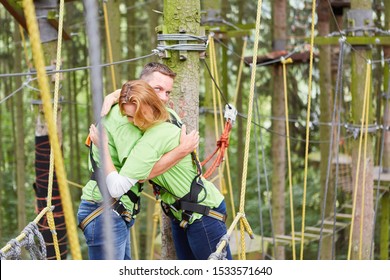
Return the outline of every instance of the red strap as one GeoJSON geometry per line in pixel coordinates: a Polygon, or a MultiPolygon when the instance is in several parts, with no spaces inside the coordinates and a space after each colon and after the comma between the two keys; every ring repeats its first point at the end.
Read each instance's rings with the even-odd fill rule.
{"type": "Polygon", "coordinates": [[[209,156],[203,161],[201,162],[201,166],[203,166],[208,162],[209,162],[212,157],[216,154],[217,156],[212,164],[209,168],[203,175],[203,177],[208,178],[215,170],[221,163],[224,159],[225,152],[227,148],[229,145],[229,137],[232,126],[232,124],[230,120],[228,120],[225,124],[224,132],[222,134],[220,138],[217,142],[217,146],[213,153],[209,156]],[[219,151],[218,155],[217,153],[218,151],[219,151]]]}

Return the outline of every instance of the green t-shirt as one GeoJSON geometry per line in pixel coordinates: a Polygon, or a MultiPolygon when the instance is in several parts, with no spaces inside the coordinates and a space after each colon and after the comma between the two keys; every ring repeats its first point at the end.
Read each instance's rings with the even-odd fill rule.
{"type": "MultiPolygon", "coordinates": [[[[138,141],[121,170],[120,174],[134,179],[143,180],[148,177],[155,163],[166,153],[174,149],[179,145],[180,139],[181,129],[175,125],[167,122],[163,122],[148,129],[138,141]]],[[[192,161],[191,155],[187,155],[176,165],[161,175],[153,178],[154,182],[163,187],[166,191],[162,190],[161,195],[161,200],[170,205],[175,202],[175,196],[181,198],[189,192],[191,183],[197,174],[197,170],[196,166],[192,161]]],[[[200,204],[208,206],[212,208],[219,206],[223,199],[222,195],[216,187],[210,182],[202,178],[206,192],[203,189],[198,196],[198,201],[203,200],[200,204]]],[[[202,215],[198,213],[194,213],[191,223],[196,219],[200,218],[202,215]]],[[[181,220],[181,211],[173,213],[178,220],[181,220]]]]}
{"type": "MultiPolygon", "coordinates": [[[[123,169],[123,166],[128,156],[138,140],[141,138],[142,134],[138,128],[128,121],[127,117],[122,115],[118,105],[114,105],[111,109],[109,113],[102,121],[107,133],[110,154],[114,165],[118,172],[123,169]]],[[[83,189],[81,199],[99,202],[103,200],[96,181],[92,180],[89,180],[83,189]]],[[[130,200],[127,195],[123,195],[121,200],[129,211],[133,210],[133,204],[130,200]]],[[[99,166],[98,148],[93,144],[93,157],[99,166]]],[[[138,183],[137,186],[133,186],[131,190],[138,195],[138,183]]],[[[91,163],[89,168],[92,170],[91,163]]]]}

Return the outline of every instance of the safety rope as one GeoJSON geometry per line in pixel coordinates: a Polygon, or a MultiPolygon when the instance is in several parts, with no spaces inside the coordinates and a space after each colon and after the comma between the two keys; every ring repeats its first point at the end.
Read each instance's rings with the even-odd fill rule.
{"type": "Polygon", "coordinates": [[[152,233],[151,238],[152,236],[152,241],[150,251],[150,255],[149,259],[152,260],[154,259],[154,257],[155,241],[157,233],[157,228],[161,213],[160,200],[155,200],[154,198],[155,202],[153,217],[153,224],[152,233]]]}
{"type": "Polygon", "coordinates": [[[300,255],[300,259],[303,260],[304,238],[306,206],[307,179],[308,173],[308,161],[309,139],[310,139],[309,135],[310,129],[309,129],[311,105],[312,76],[313,70],[313,62],[314,40],[314,34],[315,20],[316,10],[315,12],[316,4],[316,0],[313,0],[312,7],[311,27],[310,46],[309,72],[308,94],[307,99],[307,108],[306,131],[306,138],[305,153],[304,176],[303,198],[302,207],[302,217],[301,238],[300,255]]]}
{"type": "Polygon", "coordinates": [[[22,26],[19,23],[19,32],[22,40],[23,50],[25,58],[26,63],[29,69],[32,67],[32,64],[29,58],[27,51],[27,46],[24,34],[24,30],[22,26]]]}
{"type": "Polygon", "coordinates": [[[77,235],[77,230],[71,202],[69,190],[66,181],[66,173],[62,156],[56,125],[53,119],[53,110],[51,106],[49,83],[46,73],[42,47],[40,43],[40,33],[35,13],[35,8],[32,0],[24,0],[23,7],[31,41],[33,58],[34,63],[36,67],[39,86],[41,90],[41,96],[44,115],[48,128],[48,132],[51,146],[54,154],[54,164],[58,181],[64,208],[64,214],[67,226],[67,231],[70,243],[73,259],[81,259],[80,247],[77,235]]]}
{"type": "MultiPolygon", "coordinates": [[[[201,162],[201,166],[205,166],[214,156],[218,152],[219,152],[217,156],[210,167],[205,171],[203,176],[207,178],[212,175],[216,168],[219,167],[222,162],[224,163],[218,170],[218,177],[220,184],[222,193],[226,194],[226,189],[223,178],[225,166],[227,173],[229,194],[231,206],[232,217],[235,217],[236,213],[230,169],[229,156],[226,152],[229,142],[229,137],[232,126],[232,121],[234,122],[236,115],[233,113],[229,113],[236,109],[227,104],[225,107],[225,116],[226,120],[225,127],[217,143],[217,146],[212,154],[209,155],[206,159],[201,162]]],[[[217,119],[216,96],[216,90],[219,90],[220,95],[224,96],[219,87],[218,73],[216,65],[217,65],[215,45],[214,37],[210,33],[209,38],[209,43],[208,45],[210,49],[209,53],[210,59],[211,69],[206,65],[213,83],[212,89],[214,110],[213,111],[214,116],[215,138],[218,139],[219,132],[217,119]]],[[[224,126],[222,116],[221,100],[218,94],[218,103],[220,115],[221,129],[224,126]]],[[[239,241],[236,237],[237,247],[239,241]]],[[[228,98],[224,97],[226,103],[228,98]]]]}
{"type": "MultiPolygon", "coordinates": [[[[251,126],[253,107],[253,101],[255,84],[257,56],[259,39],[260,37],[260,25],[262,6],[262,0],[258,0],[257,8],[256,25],[256,29],[254,42],[253,55],[251,69],[251,76],[250,91],[248,107],[248,114],[246,130],[245,144],[244,155],[243,170],[242,179],[240,200],[239,213],[244,213],[246,186],[247,174],[248,170],[249,148],[250,144],[251,126]]],[[[241,256],[242,260],[246,260],[246,251],[245,253],[246,246],[245,242],[244,229],[248,229],[249,223],[248,225],[246,219],[240,218],[240,228],[242,249],[241,256]]]]}
{"type": "MultiPolygon", "coordinates": [[[[366,103],[369,103],[368,97],[369,89],[368,85],[370,84],[371,64],[369,60],[367,63],[366,71],[365,84],[363,104],[362,110],[361,127],[361,131],[359,139],[359,143],[357,163],[355,179],[354,193],[352,209],[352,218],[351,222],[349,238],[348,253],[347,259],[349,260],[351,259],[352,243],[352,239],[354,224],[356,208],[357,198],[357,194],[359,179],[360,166],[362,146],[363,140],[363,129],[365,124],[366,118],[365,113],[366,115],[366,107],[367,107],[366,103]]],[[[359,257],[360,255],[360,247],[359,249],[359,257]]],[[[365,182],[362,183],[365,184],[365,182]]]]}
{"type": "MultiPolygon", "coordinates": [[[[224,129],[222,134],[217,142],[217,146],[214,151],[206,159],[201,162],[201,166],[205,166],[217,153],[217,156],[210,167],[204,172],[203,176],[207,178],[211,176],[217,167],[225,160],[228,170],[229,168],[228,155],[224,156],[229,143],[229,137],[232,126],[232,124],[235,120],[235,115],[229,111],[233,110],[232,106],[227,104],[225,108],[225,113],[226,121],[224,129]]],[[[222,106],[221,102],[220,95],[216,95],[216,88],[218,88],[219,82],[217,72],[217,64],[215,50],[215,46],[213,37],[209,34],[210,58],[211,69],[210,71],[211,76],[215,78],[214,81],[214,86],[212,86],[213,101],[214,113],[214,118],[215,136],[218,140],[219,131],[219,127],[223,128],[222,106]],[[220,127],[218,123],[217,111],[219,111],[220,121],[220,127]],[[217,102],[218,104],[219,110],[217,110],[217,102]]],[[[222,168],[218,168],[218,177],[220,181],[220,186],[225,186],[222,182],[224,165],[220,167],[222,168]]]]}
{"type": "MultiPolygon", "coordinates": [[[[369,96],[371,84],[371,74],[372,70],[370,60],[367,64],[368,79],[366,80],[365,91],[365,98],[367,99],[366,106],[363,110],[365,110],[365,117],[364,124],[365,122],[364,139],[364,154],[362,158],[367,159],[367,151],[368,135],[368,131],[369,109],[370,105],[369,96]]],[[[361,206],[360,226],[359,251],[359,259],[362,259],[363,233],[364,217],[365,199],[366,179],[367,171],[366,173],[367,167],[367,160],[364,160],[363,169],[362,187],[361,206]]],[[[354,218],[352,216],[352,221],[354,218]]],[[[351,228],[352,230],[352,225],[351,228]]]]}
{"type": "Polygon", "coordinates": [[[289,112],[288,108],[287,81],[287,77],[286,64],[294,62],[291,58],[286,59],[282,56],[281,61],[283,68],[283,78],[284,92],[285,120],[287,148],[288,171],[289,185],[290,216],[291,220],[292,243],[293,260],[296,260],[295,235],[295,226],[293,202],[292,176],[291,155],[290,133],[289,130],[289,112]]]}
{"type": "MultiPolygon", "coordinates": [[[[57,43],[57,48],[56,63],[55,68],[57,72],[61,67],[61,60],[62,38],[63,23],[64,9],[64,1],[62,0],[60,2],[59,17],[59,21],[57,43]]],[[[53,176],[54,176],[54,154],[51,146],[48,180],[48,185],[47,206],[50,207],[52,206],[53,176]]],[[[48,224],[53,238],[53,242],[57,260],[61,260],[61,255],[59,247],[54,218],[52,211],[47,213],[48,224]]],[[[60,74],[56,72],[55,77],[54,93],[53,112],[53,122],[57,123],[58,102],[59,96],[60,74]]]]}
{"type": "Polygon", "coordinates": [[[108,17],[107,4],[107,0],[104,0],[103,3],[104,20],[105,24],[105,28],[107,40],[108,53],[109,57],[109,62],[111,63],[110,67],[113,90],[116,90],[117,88],[116,82],[115,69],[113,63],[112,65],[113,60],[112,47],[111,42],[111,38],[109,24],[108,17]]]}
{"type": "MultiPolygon", "coordinates": [[[[258,0],[257,8],[256,23],[256,28],[254,44],[253,53],[253,57],[251,69],[251,80],[249,100],[248,111],[247,126],[245,142],[245,147],[243,168],[243,172],[241,188],[240,202],[239,211],[236,216],[234,220],[227,233],[229,237],[234,228],[239,220],[240,224],[241,244],[241,254],[240,258],[245,261],[246,257],[246,244],[245,240],[244,231],[246,230],[252,239],[253,237],[253,233],[247,220],[244,213],[246,188],[247,170],[249,154],[250,137],[251,131],[251,126],[253,107],[253,102],[255,83],[256,68],[257,58],[258,44],[260,36],[260,28],[261,12],[262,0],[258,0]]],[[[222,241],[217,248],[216,253],[221,253],[227,244],[227,240],[222,240],[222,241]]]]}

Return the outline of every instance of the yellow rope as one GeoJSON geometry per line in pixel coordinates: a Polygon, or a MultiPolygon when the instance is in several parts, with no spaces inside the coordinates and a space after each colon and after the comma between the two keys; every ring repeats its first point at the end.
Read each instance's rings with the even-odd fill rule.
{"type": "Polygon", "coordinates": [[[154,255],[155,241],[157,233],[157,227],[161,212],[160,204],[160,200],[156,200],[154,210],[153,217],[153,221],[152,238],[152,242],[150,250],[150,260],[152,260],[154,259],[154,255]]]}
{"type": "MultiPolygon", "coordinates": [[[[250,142],[251,128],[253,108],[253,102],[254,94],[257,59],[258,45],[259,40],[260,36],[260,26],[261,14],[262,0],[258,0],[257,12],[256,21],[256,29],[254,43],[252,64],[251,71],[250,96],[249,97],[248,112],[246,132],[245,145],[244,158],[242,180],[240,201],[239,212],[244,213],[245,199],[246,189],[247,171],[249,150],[250,142]]],[[[240,227],[242,250],[241,256],[244,261],[246,259],[245,244],[244,227],[242,223],[240,227]]]]}
{"type": "MultiPolygon", "coordinates": [[[[105,0],[103,2],[104,19],[105,21],[105,26],[107,41],[108,52],[109,58],[109,62],[112,63],[113,63],[113,57],[112,52],[111,39],[109,27],[108,18],[107,5],[107,1],[105,0]]],[[[115,90],[117,89],[115,73],[115,69],[113,64],[111,64],[110,68],[111,72],[111,76],[112,80],[113,90],[115,90]]]]}
{"type": "MultiPolygon", "coordinates": [[[[222,132],[224,128],[223,112],[220,95],[216,95],[216,88],[218,84],[219,87],[219,78],[217,68],[217,64],[214,38],[209,36],[210,54],[210,60],[212,61],[211,66],[211,73],[215,79],[216,85],[213,83],[213,93],[214,115],[216,139],[219,139],[220,134],[219,127],[222,132]],[[220,125],[218,128],[217,117],[217,111],[216,106],[215,97],[217,97],[217,102],[219,110],[220,125]]],[[[226,195],[226,187],[223,180],[223,166],[227,163],[228,159],[227,153],[226,152],[225,159],[222,163],[218,168],[218,174],[219,184],[221,188],[221,192],[226,195]]]]}
{"type": "Polygon", "coordinates": [[[32,65],[31,62],[28,57],[27,48],[24,34],[24,30],[22,26],[20,24],[19,26],[19,30],[22,41],[24,54],[25,56],[26,63],[29,69],[30,67],[31,69],[32,65]]]}
{"type": "MultiPolygon", "coordinates": [[[[41,211],[33,221],[34,224],[37,224],[39,221],[47,212],[51,212],[54,208],[54,206],[50,207],[46,207],[41,210],[41,211]]],[[[18,242],[22,241],[26,236],[27,235],[23,232],[15,238],[18,242]]],[[[1,251],[5,253],[13,247],[9,244],[8,244],[2,248],[1,251]]]]}
{"type": "MultiPolygon", "coordinates": [[[[368,61],[366,71],[365,84],[363,104],[362,111],[362,118],[360,130],[359,143],[357,163],[355,179],[354,193],[352,211],[352,217],[351,221],[349,238],[348,255],[348,260],[352,259],[351,258],[352,240],[356,208],[357,198],[357,194],[359,179],[359,172],[360,168],[361,154],[363,139],[363,131],[364,125],[366,118],[366,111],[367,103],[369,103],[368,97],[369,93],[369,87],[370,81],[369,83],[371,72],[371,61],[368,61]]],[[[366,124],[366,132],[368,129],[368,124],[366,124]]],[[[360,255],[360,250],[359,253],[360,255]]]]}
{"type": "MultiPolygon", "coordinates": [[[[226,165],[229,193],[230,200],[232,213],[232,217],[236,216],[234,199],[233,194],[233,190],[230,169],[229,158],[228,153],[226,153],[224,162],[218,170],[219,173],[218,178],[220,180],[221,190],[224,195],[227,190],[223,189],[225,186],[222,182],[224,170],[225,165],[226,165]]],[[[217,73],[216,64],[217,64],[216,59],[215,44],[213,36],[209,36],[210,56],[211,72],[213,76],[216,80],[217,85],[219,85],[218,77],[217,73]]],[[[215,99],[216,86],[213,83],[212,91],[213,90],[214,117],[215,124],[216,138],[217,140],[219,134],[218,129],[216,112],[215,99]]],[[[221,102],[220,97],[218,96],[220,115],[221,127],[222,131],[224,126],[223,122],[221,102]]],[[[236,237],[237,247],[239,241],[236,237]]],[[[213,178],[211,181],[215,180],[213,178]]]]}
{"type": "Polygon", "coordinates": [[[73,182],[69,180],[67,180],[67,183],[70,185],[72,185],[79,188],[83,188],[84,186],[80,184],[73,182]]]}
{"type": "Polygon", "coordinates": [[[293,196],[292,183],[292,178],[291,155],[291,148],[290,141],[289,122],[288,104],[287,85],[287,76],[286,65],[287,63],[291,63],[293,62],[291,58],[286,59],[282,58],[281,63],[282,61],[283,69],[284,94],[285,104],[285,115],[286,137],[287,145],[288,167],[289,186],[290,198],[290,210],[291,224],[292,238],[292,242],[293,260],[297,260],[296,259],[295,236],[294,219],[293,196]]]}
{"type": "MultiPolygon", "coordinates": [[[[55,79],[54,94],[53,115],[53,119],[54,123],[57,123],[58,101],[60,78],[60,73],[58,73],[61,67],[61,59],[62,37],[63,24],[64,6],[64,1],[62,0],[60,1],[59,18],[58,35],[57,42],[57,52],[55,70],[56,70],[55,79]]],[[[57,261],[61,259],[61,255],[59,247],[54,218],[53,212],[47,212],[48,223],[53,239],[53,244],[55,249],[57,261]]],[[[54,155],[53,150],[51,147],[50,158],[49,172],[48,183],[48,189],[47,204],[49,208],[52,204],[53,178],[54,174],[54,155]]]]}
{"type": "Polygon", "coordinates": [[[368,132],[369,110],[370,105],[369,98],[370,89],[371,85],[370,81],[371,73],[371,63],[369,60],[369,66],[367,70],[367,72],[369,72],[368,76],[368,81],[366,81],[365,90],[365,95],[367,100],[365,110],[366,110],[365,115],[365,120],[364,143],[364,155],[363,157],[364,161],[363,168],[362,189],[361,206],[360,229],[359,257],[360,261],[362,258],[363,235],[364,214],[365,203],[365,190],[366,184],[367,156],[367,152],[368,132]]]}
{"type": "Polygon", "coordinates": [[[45,120],[47,124],[50,143],[54,154],[54,163],[62,201],[68,237],[69,239],[73,259],[81,259],[80,245],[77,236],[77,230],[71,202],[69,190],[67,186],[66,173],[62,156],[56,124],[53,119],[53,110],[51,106],[51,102],[49,86],[49,82],[46,74],[44,58],[41,44],[40,43],[40,34],[35,14],[35,8],[32,0],[23,0],[23,6],[32,46],[33,60],[36,67],[39,87],[40,86],[42,103],[45,120]]]}
{"type": "Polygon", "coordinates": [[[308,161],[309,139],[309,135],[310,129],[309,129],[311,105],[311,96],[312,82],[313,62],[314,34],[316,7],[316,0],[313,0],[312,7],[311,31],[310,46],[309,82],[308,86],[307,107],[306,130],[306,141],[305,150],[304,185],[303,189],[302,216],[301,238],[300,255],[300,259],[303,260],[304,238],[305,221],[306,201],[307,184],[308,166],[308,161]]]}

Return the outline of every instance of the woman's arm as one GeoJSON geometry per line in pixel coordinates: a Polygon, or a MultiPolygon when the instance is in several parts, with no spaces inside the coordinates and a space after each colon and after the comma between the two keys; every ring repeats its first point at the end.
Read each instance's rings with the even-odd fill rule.
{"type": "Polygon", "coordinates": [[[92,141],[96,146],[100,146],[101,142],[104,156],[101,160],[104,164],[104,174],[106,177],[106,182],[108,190],[111,196],[117,199],[130,190],[130,188],[136,184],[139,180],[126,177],[119,174],[118,173],[112,161],[109,150],[108,145],[108,139],[106,134],[104,130],[102,132],[102,137],[103,135],[102,141],[99,141],[98,131],[95,125],[91,125],[90,130],[90,136],[92,141]]]}

